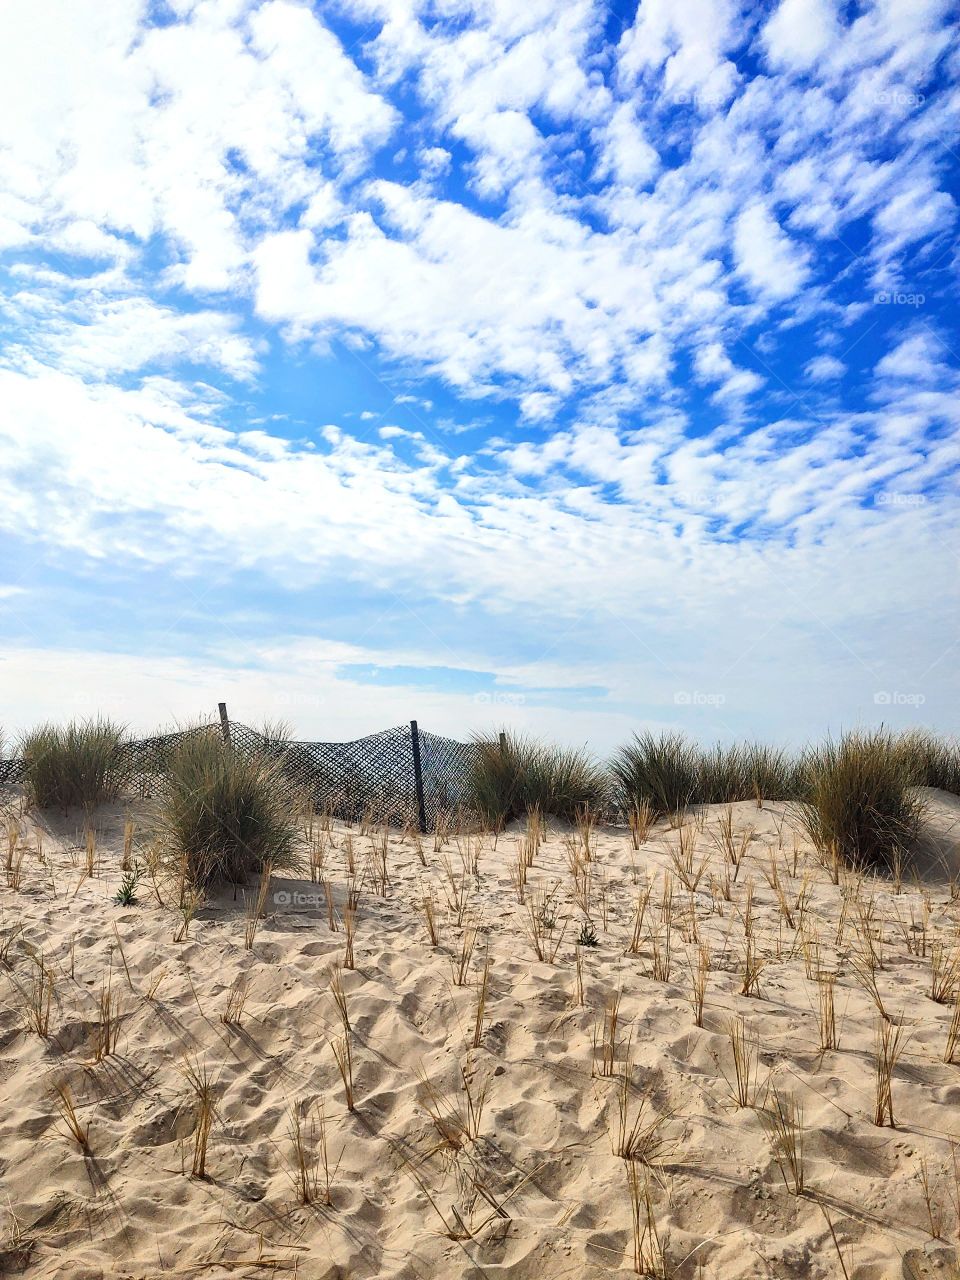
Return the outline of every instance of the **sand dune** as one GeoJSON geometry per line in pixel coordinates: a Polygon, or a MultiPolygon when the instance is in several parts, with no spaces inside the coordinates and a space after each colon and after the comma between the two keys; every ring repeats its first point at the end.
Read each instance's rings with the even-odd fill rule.
{"type": "MultiPolygon", "coordinates": [[[[245,948],[243,898],[228,891],[203,905],[179,942],[182,920],[141,877],[135,906],[116,906],[125,819],[135,821],[135,853],[143,860],[151,840],[148,805],[97,811],[95,873],[88,877],[81,821],[19,814],[11,803],[22,859],[19,888],[0,887],[0,1273],[80,1278],[162,1276],[446,1277],[595,1278],[636,1265],[627,1162],[616,1154],[623,1070],[628,1070],[628,1128],[641,1105],[656,1159],[634,1166],[649,1191],[668,1275],[714,1277],[957,1276],[960,1064],[942,1061],[953,1007],[930,998],[934,957],[943,975],[958,953],[960,908],[942,863],[900,886],[846,874],[834,885],[782,805],[733,805],[733,832],[746,851],[735,880],[719,846],[723,806],[690,818],[684,835],[659,822],[637,852],[622,829],[595,830],[588,864],[579,833],[553,822],[530,865],[523,906],[515,882],[524,826],[493,837],[423,838],[423,864],[411,838],[390,833],[384,896],[371,885],[370,836],[336,823],[320,836],[339,928],[331,930],[320,884],[274,877],[252,948],[245,948]],[[353,969],[342,970],[356,1098],[351,1114],[333,1050],[345,1030],[329,984],[344,955],[343,919],[350,855],[361,885],[353,969]],[[320,1102],[327,1136],[331,1203],[299,1203],[290,1108],[301,1106],[307,1150],[316,1152],[320,1102]],[[896,1127],[874,1124],[877,996],[903,1040],[891,1088],[896,1127]],[[776,1099],[802,1107],[805,1194],[799,1196],[777,1158],[770,1118],[776,1099]],[[191,1176],[196,1119],[187,1068],[208,1070],[216,1098],[204,1178],[191,1176]],[[817,969],[833,973],[839,1049],[820,1051],[817,969]],[[747,1106],[738,1107],[730,1027],[742,1016],[747,1054],[757,1047],[747,1106]],[[107,980],[121,1018],[114,1050],[94,1061],[102,989],[107,980]],[[51,1090],[67,1084],[90,1140],[87,1154],[70,1136],[51,1090]],[[48,1035],[29,1028],[30,993],[51,982],[48,1035]],[[612,1075],[602,1076],[606,1010],[620,993],[612,1075]],[[690,993],[700,954],[709,955],[702,1027],[696,1026],[690,993]],[[221,1020],[237,981],[248,984],[240,1025],[221,1020]],[[421,901],[433,894],[440,945],[430,946],[421,901]],[[530,905],[547,923],[540,944],[556,961],[536,959],[530,905]],[[479,980],[489,958],[486,1010],[474,1049],[479,980]],[[599,941],[575,951],[586,904],[599,941]],[[649,887],[637,954],[630,951],[637,901],[649,887]],[[753,994],[743,995],[745,961],[760,966],[753,994]],[[464,933],[476,942],[456,985],[464,933]],[[877,995],[866,990],[872,954],[877,995]]],[[[958,835],[957,802],[931,792],[928,823],[940,855],[954,857],[958,835]]]]}

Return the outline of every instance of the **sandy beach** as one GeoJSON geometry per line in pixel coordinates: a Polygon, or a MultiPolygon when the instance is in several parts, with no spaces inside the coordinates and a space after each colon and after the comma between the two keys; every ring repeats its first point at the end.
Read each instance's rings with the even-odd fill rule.
{"type": "Polygon", "coordinates": [[[147,801],[97,810],[91,877],[83,817],[24,814],[12,797],[6,878],[0,890],[0,1274],[54,1277],[255,1276],[287,1272],[310,1278],[510,1277],[545,1280],[632,1272],[638,1263],[628,1175],[648,1191],[653,1220],[643,1246],[660,1252],[666,1275],[722,1278],[956,1276],[960,1063],[943,1062],[957,984],[960,801],[928,791],[926,826],[929,865],[900,884],[822,867],[786,804],[715,806],[689,814],[683,832],[659,821],[636,850],[626,829],[548,823],[541,842],[520,822],[499,835],[387,835],[385,886],[381,832],[315,820],[303,841],[319,880],[272,877],[251,947],[243,894],[227,890],[201,904],[187,926],[142,874],[133,906],[116,905],[126,823],[134,822],[132,858],[147,864],[153,823],[147,801]],[[875,1060],[881,1003],[900,1048],[891,1083],[895,1126],[876,1124],[875,1060]],[[802,1120],[803,1190],[797,1191],[772,1124],[777,1102],[802,1120]],[[198,1111],[189,1073],[208,1075],[214,1105],[203,1176],[192,1176],[198,1111]],[[837,1048],[821,1050],[821,974],[832,974],[837,1048]],[[294,1112],[315,1177],[305,1198],[295,1167],[294,1112]],[[349,885],[356,891],[353,968],[344,967],[349,885]],[[349,1111],[337,1056],[349,1043],[355,1110],[349,1111]],[[646,1161],[622,1157],[621,1106],[646,1161]],[[748,1076],[738,1089],[730,1030],[740,1029],[748,1076]],[[63,1118],[64,1093],[88,1135],[85,1152],[63,1118]],[[46,1035],[30,1023],[38,982],[46,1035]],[[439,943],[431,945],[424,900],[431,906],[439,943]],[[103,1033],[105,989],[116,1028],[103,1033]],[[698,1027],[696,974],[706,982],[698,1027]],[[319,1159],[321,1107],[328,1171],[319,1159]],[[939,973],[942,1003],[930,997],[939,973]]]}

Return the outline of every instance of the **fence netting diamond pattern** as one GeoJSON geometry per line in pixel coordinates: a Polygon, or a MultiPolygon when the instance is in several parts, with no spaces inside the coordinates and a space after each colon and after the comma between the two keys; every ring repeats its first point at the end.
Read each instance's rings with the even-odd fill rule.
{"type": "MultiPolygon", "coordinates": [[[[243,724],[230,721],[229,732],[232,748],[241,754],[265,756],[276,761],[292,792],[309,796],[317,807],[353,823],[366,817],[403,826],[418,822],[419,812],[414,763],[412,725],[397,726],[350,742],[306,742],[273,738],[243,724]]],[[[478,747],[422,731],[419,735],[425,818],[431,828],[439,815],[463,808],[467,805],[469,775],[478,747]]],[[[192,735],[222,732],[219,723],[144,739],[125,741],[118,766],[126,786],[142,797],[159,794],[171,755],[182,741],[192,735]]],[[[0,783],[17,783],[24,779],[23,759],[0,759],[0,783]]]]}

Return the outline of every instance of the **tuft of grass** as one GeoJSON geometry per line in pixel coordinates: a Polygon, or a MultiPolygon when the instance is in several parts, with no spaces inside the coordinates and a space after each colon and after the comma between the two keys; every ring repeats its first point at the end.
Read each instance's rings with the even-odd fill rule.
{"type": "Polygon", "coordinates": [[[343,967],[349,970],[353,970],[355,966],[354,946],[356,931],[356,903],[349,897],[344,906],[343,919],[345,943],[344,950],[343,967]]]}
{"type": "Polygon", "coordinates": [[[269,893],[272,870],[272,861],[268,858],[262,864],[256,893],[243,894],[245,911],[244,930],[244,948],[252,951],[261,918],[265,915],[266,904],[269,893]]]}
{"type": "Polygon", "coordinates": [[[641,1179],[641,1165],[634,1161],[626,1161],[626,1166],[633,1232],[634,1271],[637,1275],[658,1280],[664,1280],[668,1273],[666,1258],[666,1242],[662,1240],[657,1225],[649,1172],[645,1168],[641,1179]]]}
{"type": "Polygon", "coordinates": [[[478,736],[475,740],[475,756],[468,783],[468,805],[491,830],[499,831],[510,821],[535,809],[539,815],[550,815],[571,821],[584,812],[599,813],[607,808],[609,787],[605,772],[585,751],[538,743],[507,731],[502,738],[478,736]]]}
{"type": "Polygon", "coordinates": [[[641,800],[630,805],[628,809],[628,821],[634,850],[639,850],[641,845],[646,841],[654,819],[652,808],[648,800],[641,800]]]}
{"type": "Polygon", "coordinates": [[[467,923],[463,930],[458,954],[451,959],[452,978],[454,985],[461,987],[466,985],[469,974],[471,961],[479,933],[480,925],[478,919],[467,923]]]}
{"type": "Polygon", "coordinates": [[[183,867],[190,882],[202,888],[218,882],[246,883],[251,874],[269,863],[275,871],[300,871],[302,862],[297,847],[299,821],[278,761],[257,755],[242,754],[223,742],[215,731],[186,735],[171,753],[160,808],[160,831],[165,860],[177,868],[183,867]]]}
{"type": "Polygon", "coordinates": [[[728,1029],[733,1067],[734,1077],[733,1081],[727,1081],[737,1108],[751,1108],[755,1107],[759,1085],[759,1035],[750,1036],[743,1018],[738,1017],[731,1021],[728,1029]]]}
{"type": "Polygon", "coordinates": [[[802,823],[822,858],[829,863],[837,860],[854,869],[892,870],[910,857],[918,837],[923,804],[913,791],[914,779],[908,757],[892,736],[882,731],[846,733],[838,742],[830,741],[809,754],[806,764],[807,782],[801,808],[802,823]]]}
{"type": "Polygon", "coordinates": [[[835,992],[836,976],[834,972],[818,968],[816,975],[818,994],[819,1032],[819,1045],[821,1054],[839,1048],[839,1031],[837,1026],[835,1006],[835,992]]]}
{"type": "Polygon", "coordinates": [[[54,993],[54,975],[41,953],[32,955],[33,965],[29,982],[24,986],[14,975],[10,975],[16,994],[16,1001],[29,1028],[44,1040],[49,1036],[51,1006],[54,993]]]}
{"type": "MultiPolygon", "coordinates": [[[[958,992],[953,1010],[950,1024],[948,1028],[943,1058],[944,1062],[950,1064],[954,1063],[960,1050],[960,992],[958,992]]],[[[960,1211],[957,1216],[960,1218],[960,1211]]]]}
{"type": "Polygon", "coordinates": [[[122,1021],[122,1015],[112,989],[112,972],[108,970],[106,978],[102,983],[98,1007],[98,1019],[93,1028],[92,1045],[93,1061],[97,1063],[116,1052],[122,1021]]]}
{"type": "Polygon", "coordinates": [[[488,995],[490,964],[489,954],[487,953],[478,986],[477,1004],[472,1041],[472,1048],[476,1049],[480,1047],[482,1040],[486,1007],[488,995]]]}
{"type": "Polygon", "coordinates": [[[465,1064],[458,1066],[463,1097],[462,1102],[441,1092],[426,1075],[422,1067],[417,1072],[420,1083],[420,1101],[425,1108],[444,1147],[452,1151],[459,1152],[479,1138],[481,1122],[488,1091],[488,1080],[476,1081],[473,1077],[469,1056],[465,1064]]]}
{"type": "Polygon", "coordinates": [[[651,1168],[658,1169],[675,1154],[676,1145],[664,1131],[664,1127],[670,1119],[670,1115],[657,1116],[654,1112],[649,1091],[641,1094],[635,1110],[632,1104],[634,1095],[631,1079],[631,1065],[629,1045],[624,1057],[624,1066],[617,1092],[616,1126],[611,1133],[614,1154],[625,1160],[638,1162],[651,1168]]]}
{"type": "Polygon", "coordinates": [[[945,1004],[953,1003],[954,996],[960,986],[960,948],[954,947],[949,949],[939,942],[935,942],[931,949],[931,980],[930,993],[931,999],[938,1003],[945,1004]]]}
{"type": "Polygon", "coordinates": [[[895,746],[902,757],[912,785],[938,788],[960,796],[960,744],[957,740],[939,737],[921,728],[901,734],[895,746]]]}
{"type": "Polygon", "coordinates": [[[335,964],[331,972],[329,984],[329,990],[340,1017],[345,1035],[349,1035],[352,1030],[349,1017],[347,995],[342,983],[342,969],[339,964],[335,964]]]}
{"type": "Polygon", "coordinates": [[[53,1085],[53,1094],[58,1115],[68,1137],[74,1141],[86,1156],[92,1152],[89,1141],[89,1124],[82,1123],[77,1112],[75,1100],[69,1082],[59,1081],[53,1085]]]}
{"type": "Polygon", "coordinates": [[[290,1137],[293,1149],[291,1162],[292,1174],[299,1203],[306,1205],[317,1203],[328,1207],[332,1205],[331,1185],[339,1164],[331,1169],[323,1101],[318,1104],[316,1118],[311,1117],[309,1103],[298,1101],[290,1106],[290,1137]]]}
{"type": "Polygon", "coordinates": [[[331,1046],[344,1087],[345,1099],[348,1111],[353,1112],[355,1108],[355,1099],[351,1040],[351,1036],[349,1032],[331,1042],[331,1046]]]}
{"type": "Polygon", "coordinates": [[[658,737],[649,732],[634,736],[633,741],[618,750],[611,763],[616,795],[621,807],[628,812],[646,807],[656,817],[677,813],[692,804],[697,788],[697,764],[696,749],[679,733],[661,733],[658,737]]]}
{"type": "Polygon", "coordinates": [[[805,1188],[805,1167],[803,1113],[802,1105],[792,1094],[783,1096],[774,1088],[771,1108],[760,1112],[760,1118],[769,1136],[774,1156],[778,1164],[787,1190],[796,1196],[803,1196],[805,1188]]]}
{"type": "Polygon", "coordinates": [[[196,1060],[185,1064],[185,1075],[192,1095],[194,1107],[194,1148],[191,1171],[193,1177],[206,1178],[206,1163],[208,1143],[215,1115],[215,1086],[206,1066],[196,1060]]]}
{"type": "Polygon", "coordinates": [[[65,811],[76,806],[88,810],[117,799],[124,784],[123,755],[125,729],[110,720],[100,718],[80,721],[74,720],[63,726],[46,723],[25,734],[19,745],[24,764],[24,778],[28,802],[40,809],[59,808],[65,811]]]}
{"type": "Polygon", "coordinates": [[[565,919],[559,932],[556,927],[556,909],[554,901],[557,885],[552,891],[537,890],[527,904],[526,932],[538,961],[554,964],[569,921],[565,919]]]}
{"type": "Polygon", "coordinates": [[[881,1017],[878,1021],[876,1043],[875,1094],[874,1124],[880,1127],[887,1125],[895,1127],[892,1087],[893,1070],[904,1048],[902,1028],[896,1027],[881,1017]]]}
{"type": "Polygon", "coordinates": [[[690,1001],[694,1016],[694,1025],[699,1028],[703,1028],[703,1018],[706,993],[711,964],[711,957],[710,952],[706,944],[701,942],[698,947],[696,961],[690,964],[690,1001]]]}
{"type": "Polygon", "coordinates": [[[240,1026],[249,993],[249,976],[241,973],[230,987],[224,1009],[220,1016],[220,1021],[226,1025],[240,1026]]]}
{"type": "Polygon", "coordinates": [[[602,1015],[594,1028],[593,1037],[594,1059],[594,1073],[607,1078],[614,1074],[618,1045],[618,1033],[621,992],[617,990],[607,997],[602,1015]]]}
{"type": "Polygon", "coordinates": [[[638,810],[651,812],[654,817],[682,814],[691,805],[717,804],[752,799],[761,807],[765,800],[796,799],[800,793],[802,775],[799,765],[781,749],[757,743],[718,745],[705,749],[692,744],[680,733],[662,733],[658,736],[648,733],[634,736],[633,741],[617,751],[611,766],[618,803],[629,816],[638,810]]]}

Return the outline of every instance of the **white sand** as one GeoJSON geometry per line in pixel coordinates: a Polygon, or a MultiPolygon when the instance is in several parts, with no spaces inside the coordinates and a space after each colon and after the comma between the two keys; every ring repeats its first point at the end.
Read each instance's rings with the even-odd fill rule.
{"type": "MultiPolygon", "coordinates": [[[[703,1029],[695,1027],[690,1004],[691,898],[674,875],[673,968],[668,983],[651,979],[652,941],[646,935],[639,955],[625,953],[639,881],[655,877],[646,923],[660,932],[664,874],[678,833],[659,823],[636,855],[624,831],[598,832],[592,866],[593,918],[601,945],[582,949],[585,1006],[577,1007],[573,945],[582,917],[572,898],[565,831],[554,823],[529,872],[528,893],[558,884],[556,933],[570,917],[554,965],[535,960],[511,879],[520,829],[485,841],[469,902],[483,923],[466,988],[453,985],[451,959],[462,937],[444,900],[442,856],[462,871],[456,840],[435,853],[430,836],[423,868],[410,842],[391,835],[387,897],[364,888],[358,916],[355,970],[342,974],[351,1022],[357,1110],[349,1115],[330,1042],[341,1030],[328,975],[343,954],[344,932],[328,930],[325,909],[269,903],[252,951],[243,949],[244,907],[227,893],[201,910],[184,942],[173,942],[178,920],[141,880],[136,907],[115,907],[125,811],[99,812],[97,875],[86,879],[78,821],[20,818],[25,856],[19,892],[0,882],[0,948],[9,943],[0,989],[0,1274],[71,1277],[264,1276],[279,1268],[306,1277],[596,1277],[634,1267],[626,1165],[612,1150],[619,1076],[629,1038],[635,1094],[665,1125],[676,1152],[651,1177],[657,1225],[676,1275],[705,1277],[841,1277],[822,1203],[836,1232],[850,1280],[955,1275],[958,1228],[951,1142],[960,1143],[960,1066],[941,1061],[952,1008],[930,999],[932,941],[957,948],[960,908],[941,869],[896,894],[889,882],[862,881],[859,902],[871,906],[880,996],[908,1039],[892,1083],[897,1128],[873,1125],[875,1006],[850,967],[859,942],[853,878],[835,887],[801,838],[793,872],[794,831],[781,806],[734,805],[737,830],[756,829],[729,903],[710,894],[723,862],[710,840],[723,810],[708,809],[695,860],[714,850],[691,909],[712,956],[703,1029]],[[758,1110],[733,1106],[729,1022],[738,1013],[760,1040],[760,1079],[803,1102],[808,1195],[798,1198],[787,1190],[758,1110]],[[298,1100],[324,1101],[332,1163],[332,1206],[298,1204],[292,1174],[289,1106],[298,1100]],[[818,1052],[817,985],[807,975],[799,934],[782,918],[764,872],[772,850],[792,910],[807,879],[806,930],[821,938],[821,965],[835,968],[840,1050],[818,1052]],[[477,1138],[446,1145],[431,1117],[421,1076],[462,1113],[462,1067],[475,1091],[489,1088],[477,1138]],[[183,1064],[205,1063],[216,1080],[217,1106],[204,1179],[190,1177],[194,1120],[183,1064]],[[48,1039],[28,1029],[16,990],[30,987],[39,952],[56,977],[48,1039]],[[115,1054],[93,1064],[89,1042],[106,973],[124,1014],[115,1054]],[[593,1037],[605,1001],[622,989],[616,1078],[595,1075],[593,1037]],[[740,995],[746,894],[752,882],[754,934],[766,964],[759,998],[740,995]],[[68,1080],[89,1131],[91,1157],[66,1136],[49,1089],[68,1080]],[[441,906],[441,947],[431,949],[416,901],[431,883],[441,906]],[[925,1156],[947,1242],[932,1242],[918,1174],[925,1156]],[[491,964],[482,1047],[471,1051],[479,973],[488,950],[491,964]],[[231,985],[242,974],[251,984],[241,1027],[220,1021],[231,985]],[[929,907],[926,956],[916,951],[925,901],[929,907]],[[160,970],[166,973],[151,1001],[143,994],[160,970]],[[838,945],[843,888],[851,899],[838,945]]],[[[957,841],[958,802],[931,792],[931,828],[949,856],[957,841]]],[[[345,887],[344,827],[335,824],[325,866],[341,906],[345,887]]],[[[318,893],[317,885],[275,877],[271,893],[318,893]]],[[[140,852],[149,838],[149,814],[143,804],[132,809],[140,852]]],[[[370,842],[353,830],[360,865],[370,842]]]]}

